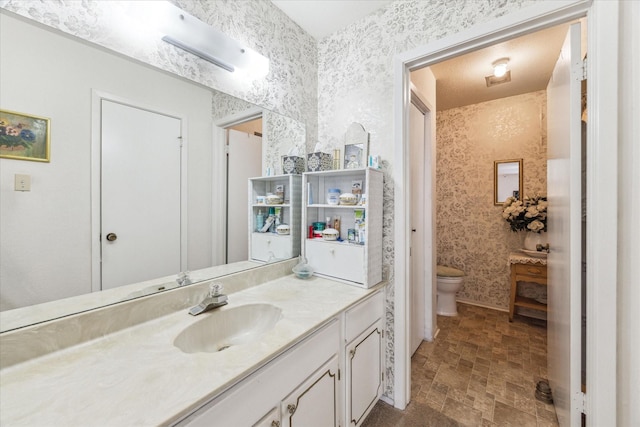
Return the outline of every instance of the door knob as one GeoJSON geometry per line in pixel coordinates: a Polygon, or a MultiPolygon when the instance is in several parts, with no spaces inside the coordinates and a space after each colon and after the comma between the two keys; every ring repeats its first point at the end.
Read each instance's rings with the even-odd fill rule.
{"type": "Polygon", "coordinates": [[[106,237],[107,240],[111,242],[117,240],[117,235],[114,233],[108,233],[106,237]]]}

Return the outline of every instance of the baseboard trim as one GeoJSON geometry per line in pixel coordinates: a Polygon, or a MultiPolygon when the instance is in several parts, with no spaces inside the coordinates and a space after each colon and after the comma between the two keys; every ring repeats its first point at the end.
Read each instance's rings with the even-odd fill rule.
{"type": "Polygon", "coordinates": [[[394,406],[394,402],[393,399],[386,397],[388,396],[382,395],[379,399],[386,403],[392,406],[394,406]]]}
{"type": "Polygon", "coordinates": [[[477,306],[504,312],[509,312],[508,308],[499,307],[494,305],[488,304],[483,303],[475,301],[462,299],[458,298],[456,301],[464,304],[477,306]]]}

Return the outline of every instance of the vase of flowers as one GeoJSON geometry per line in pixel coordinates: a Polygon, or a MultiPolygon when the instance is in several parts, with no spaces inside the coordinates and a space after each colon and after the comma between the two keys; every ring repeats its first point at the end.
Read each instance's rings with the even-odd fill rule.
{"type": "Polygon", "coordinates": [[[526,250],[537,251],[537,244],[546,245],[546,237],[541,233],[546,232],[547,220],[547,208],[548,204],[546,196],[536,195],[532,197],[525,197],[523,201],[510,196],[504,203],[502,215],[510,227],[511,231],[517,232],[522,230],[526,231],[524,246],[526,250]]]}

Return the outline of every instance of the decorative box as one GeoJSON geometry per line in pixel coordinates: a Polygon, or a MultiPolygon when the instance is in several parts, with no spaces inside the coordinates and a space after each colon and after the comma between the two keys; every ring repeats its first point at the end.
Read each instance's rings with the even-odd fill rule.
{"type": "Polygon", "coordinates": [[[319,152],[315,152],[307,155],[307,172],[325,171],[332,170],[332,158],[331,154],[319,152]]]}
{"type": "Polygon", "coordinates": [[[304,157],[294,156],[290,156],[284,155],[286,156],[282,156],[282,164],[283,174],[303,174],[305,167],[305,161],[304,157]]]}

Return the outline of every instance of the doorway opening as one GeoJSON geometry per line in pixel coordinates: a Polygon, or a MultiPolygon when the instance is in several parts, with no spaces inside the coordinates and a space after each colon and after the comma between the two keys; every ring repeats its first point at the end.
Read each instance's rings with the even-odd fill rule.
{"type": "Polygon", "coordinates": [[[241,121],[226,128],[226,167],[227,171],[226,180],[226,256],[225,263],[231,263],[241,261],[246,261],[249,257],[248,242],[249,236],[248,232],[249,210],[247,191],[248,179],[262,175],[262,138],[263,128],[262,117],[253,117],[247,121],[241,121]]]}
{"type": "Polygon", "coordinates": [[[395,206],[395,241],[394,346],[394,406],[403,410],[409,401],[410,391],[409,327],[410,323],[409,263],[410,239],[410,196],[408,136],[408,117],[410,86],[410,70],[417,69],[507,40],[559,24],[582,18],[589,14],[589,44],[590,60],[587,65],[593,76],[588,82],[590,97],[588,101],[592,118],[589,120],[587,148],[593,154],[590,158],[587,190],[590,202],[587,209],[590,214],[588,256],[590,263],[590,273],[587,279],[587,288],[590,296],[586,303],[591,315],[598,319],[587,324],[590,336],[587,346],[587,354],[599,355],[589,362],[587,369],[592,386],[586,404],[598,405],[598,412],[591,415],[592,422],[606,420],[606,415],[615,415],[615,401],[596,391],[603,383],[615,388],[615,366],[600,363],[600,360],[614,360],[615,346],[610,331],[615,329],[615,301],[607,297],[607,292],[597,287],[597,283],[614,279],[616,256],[605,251],[606,237],[602,230],[614,236],[616,222],[600,204],[608,201],[613,204],[612,187],[617,188],[615,180],[603,180],[607,176],[616,176],[616,147],[606,152],[601,142],[607,139],[607,132],[617,135],[616,116],[617,94],[610,100],[603,93],[616,93],[618,81],[615,75],[615,62],[606,61],[610,47],[619,45],[618,35],[606,33],[607,24],[615,26],[619,8],[616,3],[611,8],[598,4],[582,2],[570,5],[542,4],[529,8],[526,14],[503,17],[397,56],[395,66],[395,131],[396,141],[394,179],[396,183],[394,194],[395,206]],[[612,343],[606,349],[601,343],[612,343]],[[611,110],[601,107],[605,103],[611,110]],[[603,87],[611,90],[603,92],[603,87]]]}

